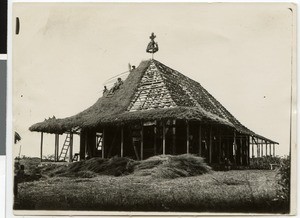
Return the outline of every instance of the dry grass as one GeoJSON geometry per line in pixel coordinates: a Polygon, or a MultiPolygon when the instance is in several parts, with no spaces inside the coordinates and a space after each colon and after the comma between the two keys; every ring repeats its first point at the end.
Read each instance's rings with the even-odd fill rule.
{"type": "MultiPolygon", "coordinates": [[[[114,158],[107,160],[96,158],[67,165],[50,165],[39,170],[44,177],[37,181],[19,183],[19,195],[15,202],[14,209],[43,210],[87,210],[140,211],[190,211],[203,212],[207,211],[218,212],[247,212],[288,213],[288,205],[276,200],[278,191],[282,188],[277,182],[277,171],[265,170],[235,170],[224,172],[214,172],[200,159],[191,155],[182,155],[178,156],[156,156],[143,161],[135,161],[125,158],[114,158]]],[[[24,166],[27,174],[36,172],[36,167],[39,163],[38,159],[25,158],[20,161],[24,166]]]]}
{"type": "Polygon", "coordinates": [[[288,212],[274,201],[276,194],[277,185],[275,177],[277,173],[273,171],[257,170],[242,171],[215,172],[198,176],[173,179],[159,179],[149,176],[136,176],[130,175],[121,177],[103,176],[98,176],[90,179],[80,178],[56,177],[39,181],[24,183],[20,185],[20,194],[15,209],[64,210],[95,210],[99,211],[103,210],[122,211],[190,211],[203,212],[207,211],[216,212],[266,212],[270,213],[274,212],[288,212]]]}

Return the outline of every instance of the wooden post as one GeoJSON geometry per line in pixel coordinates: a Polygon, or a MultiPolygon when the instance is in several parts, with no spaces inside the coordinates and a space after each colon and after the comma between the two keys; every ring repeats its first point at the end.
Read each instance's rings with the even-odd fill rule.
{"type": "Polygon", "coordinates": [[[217,153],[219,153],[218,158],[218,162],[220,165],[221,161],[222,149],[222,143],[221,145],[222,142],[221,129],[219,129],[219,144],[218,148],[219,152],[217,153]]]}
{"type": "Polygon", "coordinates": [[[70,133],[70,140],[69,155],[69,162],[72,162],[73,158],[73,133],[70,133]]]}
{"type": "Polygon", "coordinates": [[[124,129],[122,125],[121,130],[121,141],[120,145],[121,151],[120,152],[120,156],[123,157],[123,152],[124,152],[123,148],[124,144],[124,138],[123,134],[125,133],[123,133],[124,129]]]}
{"type": "Polygon", "coordinates": [[[176,153],[176,120],[173,120],[173,126],[172,130],[173,128],[172,134],[173,132],[173,138],[172,136],[173,141],[172,146],[172,152],[174,156],[176,153]]]}
{"type": "Polygon", "coordinates": [[[55,134],[55,159],[54,157],[55,161],[59,161],[58,157],[59,155],[59,134],[55,134]]]}
{"type": "Polygon", "coordinates": [[[140,159],[143,160],[143,153],[144,147],[143,132],[143,124],[142,122],[140,133],[141,137],[141,141],[140,144],[141,142],[140,155],[140,159]]]}
{"type": "Polygon", "coordinates": [[[244,154],[243,149],[243,145],[242,134],[240,137],[240,165],[243,165],[243,154],[244,156],[243,152],[244,154]]]}
{"type": "Polygon", "coordinates": [[[272,154],[271,143],[269,143],[269,155],[272,156],[272,154]]]}
{"type": "Polygon", "coordinates": [[[263,157],[263,142],[264,141],[260,140],[261,148],[261,157],[263,157]]]}
{"type": "Polygon", "coordinates": [[[157,123],[156,121],[154,128],[154,155],[158,154],[157,153],[157,123]]]}
{"type": "Polygon", "coordinates": [[[247,142],[249,142],[248,147],[249,145],[249,157],[251,158],[253,154],[252,149],[250,136],[248,137],[249,141],[247,142]]]}
{"type": "Polygon", "coordinates": [[[166,130],[165,127],[165,122],[164,121],[162,122],[163,128],[163,133],[162,131],[163,136],[163,140],[162,144],[163,148],[163,155],[165,155],[165,146],[166,142],[165,135],[166,130]]]}
{"type": "Polygon", "coordinates": [[[189,154],[189,148],[190,144],[189,137],[189,123],[190,122],[186,121],[186,143],[187,149],[186,147],[187,151],[186,153],[189,154]]]}
{"type": "Polygon", "coordinates": [[[54,156],[54,160],[56,163],[57,159],[56,161],[57,151],[57,134],[55,134],[55,143],[54,156]]]}
{"type": "Polygon", "coordinates": [[[251,137],[251,141],[252,153],[252,158],[254,158],[254,148],[253,139],[251,137]]]}
{"type": "Polygon", "coordinates": [[[273,155],[275,158],[275,144],[273,142],[273,155]]]}
{"type": "Polygon", "coordinates": [[[232,152],[231,146],[230,142],[231,142],[229,138],[227,138],[226,141],[226,145],[227,149],[226,158],[229,160],[231,156],[232,152]]]}
{"type": "Polygon", "coordinates": [[[236,136],[236,130],[234,130],[233,143],[235,153],[234,151],[235,155],[234,156],[235,162],[236,165],[237,163],[237,151],[236,136]]]}
{"type": "Polygon", "coordinates": [[[80,134],[80,150],[79,154],[80,152],[79,158],[80,156],[80,160],[84,160],[85,156],[85,136],[86,132],[85,131],[81,131],[80,134]]]}
{"type": "Polygon", "coordinates": [[[40,159],[42,163],[42,161],[43,147],[43,132],[41,132],[41,138],[40,151],[40,159]]]}
{"type": "Polygon", "coordinates": [[[105,158],[105,131],[106,133],[104,126],[103,128],[102,139],[102,143],[101,152],[102,158],[105,158]]]}
{"type": "Polygon", "coordinates": [[[73,160],[73,133],[70,133],[70,140],[69,155],[69,162],[72,162],[73,160]]]}
{"type": "MultiPolygon", "coordinates": [[[[257,143],[256,146],[257,144],[257,157],[260,157],[260,144],[257,143]]],[[[258,138],[257,141],[254,142],[258,142],[258,138]]]]}
{"type": "Polygon", "coordinates": [[[202,145],[201,147],[202,143],[202,131],[201,122],[199,125],[199,130],[198,128],[199,134],[199,139],[198,143],[199,151],[199,156],[203,155],[202,154],[202,145]]]}
{"type": "Polygon", "coordinates": [[[246,136],[246,164],[249,165],[250,161],[250,140],[249,136],[246,136]]]}
{"type": "Polygon", "coordinates": [[[89,131],[87,131],[85,135],[84,145],[85,147],[84,152],[85,150],[84,155],[85,155],[84,159],[86,159],[87,155],[88,151],[87,153],[88,149],[88,139],[89,131]]]}
{"type": "Polygon", "coordinates": [[[57,161],[59,161],[59,134],[57,134],[57,161]]]}
{"type": "Polygon", "coordinates": [[[268,142],[265,140],[266,154],[267,157],[268,155],[268,142]]]}
{"type": "Polygon", "coordinates": [[[212,126],[210,126],[209,141],[209,161],[207,162],[211,163],[212,159],[212,126]]]}

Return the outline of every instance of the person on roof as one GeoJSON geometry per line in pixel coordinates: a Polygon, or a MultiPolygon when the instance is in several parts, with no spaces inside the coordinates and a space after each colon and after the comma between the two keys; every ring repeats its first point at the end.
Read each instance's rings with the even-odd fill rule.
{"type": "Polygon", "coordinates": [[[115,83],[114,84],[114,88],[113,86],[112,90],[114,93],[117,89],[121,88],[120,87],[123,83],[122,79],[120,78],[119,77],[115,83]]]}
{"type": "Polygon", "coordinates": [[[104,85],[103,95],[105,95],[108,91],[107,87],[105,86],[104,85]]]}
{"type": "Polygon", "coordinates": [[[117,81],[118,86],[122,85],[123,83],[122,79],[120,78],[118,78],[117,81]]]}

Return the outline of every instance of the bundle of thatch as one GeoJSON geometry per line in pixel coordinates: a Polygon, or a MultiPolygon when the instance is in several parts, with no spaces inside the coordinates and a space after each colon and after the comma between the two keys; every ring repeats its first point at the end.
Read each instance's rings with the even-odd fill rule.
{"type": "Polygon", "coordinates": [[[42,169],[42,173],[46,176],[55,177],[57,176],[62,177],[94,177],[100,175],[109,175],[116,176],[127,175],[132,173],[135,161],[128,158],[114,157],[110,159],[94,158],[87,160],[72,163],[68,165],[49,165],[42,169]]]}
{"type": "Polygon", "coordinates": [[[139,176],[151,176],[155,178],[162,178],[171,179],[181,177],[187,177],[201,175],[210,172],[211,168],[205,163],[203,158],[190,154],[183,154],[175,156],[169,155],[162,155],[150,157],[149,159],[142,161],[136,165],[134,171],[134,175],[139,176]]]}
{"type": "Polygon", "coordinates": [[[83,161],[75,162],[68,165],[54,165],[56,164],[45,166],[41,171],[44,176],[57,177],[93,177],[101,175],[120,176],[128,175],[137,176],[150,176],[153,178],[174,179],[172,178],[195,176],[210,172],[211,168],[205,163],[204,158],[189,154],[184,154],[176,156],[168,155],[163,155],[155,156],[145,160],[137,161],[128,158],[114,157],[109,159],[95,158],[83,161]]]}

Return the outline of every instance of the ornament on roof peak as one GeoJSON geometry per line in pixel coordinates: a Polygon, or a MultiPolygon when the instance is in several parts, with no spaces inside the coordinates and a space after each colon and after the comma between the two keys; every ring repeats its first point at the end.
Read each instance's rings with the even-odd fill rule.
{"type": "Polygon", "coordinates": [[[146,52],[151,53],[152,53],[152,60],[153,58],[153,54],[155,53],[159,50],[157,42],[154,41],[154,40],[156,37],[154,33],[152,31],[152,33],[149,38],[152,40],[148,43],[148,45],[146,51],[146,52]]]}

